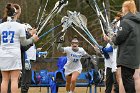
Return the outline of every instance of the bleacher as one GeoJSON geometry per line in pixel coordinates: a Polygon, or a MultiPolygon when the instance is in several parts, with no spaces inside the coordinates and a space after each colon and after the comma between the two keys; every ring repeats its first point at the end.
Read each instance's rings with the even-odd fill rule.
{"type": "MultiPolygon", "coordinates": [[[[47,75],[49,78],[50,79],[49,82],[45,83],[47,84],[44,83],[38,82],[38,84],[33,83],[32,82],[31,87],[46,87],[47,89],[46,93],[59,93],[59,87],[65,87],[66,82],[63,71],[62,70],[63,76],[64,77],[59,79],[60,76],[58,75],[57,77],[56,72],[58,71],[59,73],[59,70],[56,71],[52,72],[47,72],[47,75]],[[53,86],[53,90],[51,89],[53,86]],[[55,89],[54,87],[55,85],[55,89]]],[[[105,86],[103,81],[102,83],[101,83],[97,85],[94,85],[93,76],[90,77],[92,78],[87,78],[87,73],[89,72],[83,72],[79,75],[76,85],[76,87],[84,87],[89,88],[89,93],[97,93],[97,87],[103,87],[105,86]]],[[[39,72],[36,73],[39,74],[39,72]]],[[[44,82],[46,80],[42,81],[44,82]]]]}

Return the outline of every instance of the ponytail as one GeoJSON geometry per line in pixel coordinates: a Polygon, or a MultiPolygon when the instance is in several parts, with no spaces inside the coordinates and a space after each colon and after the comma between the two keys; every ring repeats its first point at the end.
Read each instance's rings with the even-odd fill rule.
{"type": "Polygon", "coordinates": [[[14,4],[9,3],[9,5],[8,3],[6,7],[7,11],[7,16],[10,16],[11,17],[15,15],[16,13],[16,8],[12,5],[14,4]]]}
{"type": "Polygon", "coordinates": [[[128,8],[129,12],[133,13],[134,14],[138,13],[137,12],[137,10],[136,5],[134,0],[128,0],[124,2],[123,5],[124,6],[126,6],[128,8]]]}

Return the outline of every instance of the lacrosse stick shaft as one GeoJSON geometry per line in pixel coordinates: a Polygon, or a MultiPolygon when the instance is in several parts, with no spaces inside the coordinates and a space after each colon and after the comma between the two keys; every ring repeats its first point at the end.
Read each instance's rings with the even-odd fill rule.
{"type": "Polygon", "coordinates": [[[97,0],[93,0],[93,1],[95,5],[95,6],[98,16],[100,16],[105,23],[106,23],[105,17],[103,15],[96,1],[97,0]]]}
{"type": "Polygon", "coordinates": [[[88,2],[89,6],[93,9],[93,11],[95,11],[96,12],[99,19],[99,21],[101,26],[101,30],[102,30],[104,36],[105,35],[105,29],[104,29],[104,26],[106,26],[106,23],[105,23],[106,22],[104,16],[101,16],[102,15],[102,12],[100,12],[100,10],[97,4],[95,1],[93,1],[95,3],[95,10],[94,7],[88,2]],[[103,25],[105,25],[103,26],[103,25]],[[101,14],[100,14],[101,13],[101,14]]]}
{"type": "MultiPolygon", "coordinates": [[[[87,39],[74,27],[72,26],[73,29],[84,39],[95,49],[95,46],[87,39]]],[[[99,53],[103,56],[101,53],[101,52],[99,53]]]]}
{"type": "Polygon", "coordinates": [[[103,33],[103,36],[107,35],[105,33],[105,29],[104,31],[103,25],[100,19],[99,20],[101,27],[101,29],[103,33]]]}
{"type": "MultiPolygon", "coordinates": [[[[54,45],[57,39],[56,37],[55,39],[47,49],[48,52],[54,45]]],[[[66,29],[64,33],[62,36],[65,37],[65,35],[67,31],[66,29]]],[[[62,34],[62,31],[61,32],[62,34]]]]}
{"type": "Polygon", "coordinates": [[[53,9],[44,22],[42,26],[39,30],[38,32],[37,35],[39,35],[41,32],[43,30],[46,24],[48,23],[48,22],[51,18],[53,16],[54,17],[53,15],[58,12],[57,11],[59,11],[60,6],[61,7],[64,3],[60,3],[60,1],[56,3],[55,7],[53,9]],[[59,3],[59,4],[58,3],[59,3]],[[58,4],[58,5],[57,4],[58,4]]]}
{"type": "Polygon", "coordinates": [[[47,41],[41,48],[42,48],[46,45],[51,41],[54,39],[59,37],[59,35],[60,37],[63,32],[61,32],[63,31],[59,32],[52,38],[47,41]]]}
{"type": "Polygon", "coordinates": [[[87,34],[91,41],[98,47],[99,47],[99,44],[97,42],[88,30],[89,29],[82,27],[85,29],[83,31],[87,34]]]}
{"type": "Polygon", "coordinates": [[[44,22],[38,32],[37,35],[39,35],[44,28],[45,26],[48,22],[52,15],[57,11],[58,7],[56,5],[51,12],[46,18],[44,22]]]}
{"type": "MultiPolygon", "coordinates": [[[[56,3],[55,6],[51,12],[51,13],[49,14],[54,16],[59,13],[62,9],[64,7],[67,5],[68,5],[68,1],[66,0],[58,0],[60,1],[56,3]],[[56,9],[57,8],[58,8],[57,11],[55,11],[56,9]],[[54,15],[52,14],[55,12],[56,12],[54,15]],[[59,5],[56,4],[60,3],[59,4],[59,5]]],[[[45,23],[45,20],[41,23],[41,24],[45,23]]]]}
{"type": "Polygon", "coordinates": [[[103,1],[103,6],[106,18],[106,19],[108,26],[110,25],[109,20],[108,14],[106,8],[105,3],[103,1]]]}
{"type": "Polygon", "coordinates": [[[41,27],[38,32],[37,35],[39,35],[44,28],[45,26],[46,25],[53,14],[51,15],[52,14],[48,15],[46,19],[41,27]]]}
{"type": "Polygon", "coordinates": [[[48,0],[47,0],[44,8],[40,19],[39,22],[38,26],[37,27],[38,30],[41,23],[42,19],[43,20],[46,10],[47,4],[48,4],[48,0]]]}
{"type": "Polygon", "coordinates": [[[99,47],[99,45],[92,35],[91,34],[85,25],[84,21],[80,15],[80,13],[75,12],[77,11],[73,12],[69,11],[68,14],[69,12],[69,18],[71,18],[71,20],[73,23],[74,24],[79,27],[87,34],[89,38],[95,45],[99,47]]]}
{"type": "Polygon", "coordinates": [[[42,6],[42,0],[40,0],[40,6],[38,12],[37,19],[36,20],[36,24],[37,24],[39,19],[40,13],[42,6]]]}
{"type": "Polygon", "coordinates": [[[94,48],[96,47],[87,39],[74,27],[72,26],[73,29],[84,39],[94,48]]]}
{"type": "Polygon", "coordinates": [[[89,36],[93,43],[94,42],[99,48],[99,45],[94,38],[90,32],[87,28],[87,27],[83,25],[83,23],[82,19],[79,18],[82,18],[78,16],[80,15],[77,16],[80,23],[80,25],[79,25],[81,29],[83,29],[85,33],[89,36]]]}
{"type": "Polygon", "coordinates": [[[63,23],[60,24],[52,28],[48,31],[44,33],[44,34],[39,37],[39,39],[40,39],[46,35],[50,32],[54,30],[63,24],[63,23]]]}

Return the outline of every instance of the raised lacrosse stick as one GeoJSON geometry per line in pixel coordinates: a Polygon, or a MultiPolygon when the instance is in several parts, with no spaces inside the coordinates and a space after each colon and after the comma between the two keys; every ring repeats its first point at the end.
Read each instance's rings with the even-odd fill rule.
{"type": "Polygon", "coordinates": [[[71,27],[84,39],[94,48],[96,47],[87,39],[86,40],[86,36],[85,38],[74,26],[71,27]]]}
{"type": "Polygon", "coordinates": [[[61,22],[63,29],[59,32],[52,38],[45,43],[41,48],[42,48],[55,38],[57,38],[61,36],[62,35],[64,39],[64,35],[65,36],[67,30],[72,24],[71,20],[66,16],[64,16],[61,20],[61,22]],[[63,32],[63,36],[62,34],[63,32]]]}
{"type": "Polygon", "coordinates": [[[100,10],[100,9],[97,4],[95,0],[93,1],[94,0],[90,1],[92,0],[87,0],[87,2],[92,9],[94,11],[95,11],[98,17],[101,27],[101,29],[104,36],[106,34],[105,30],[106,32],[106,21],[101,11],[100,10]],[[95,10],[94,8],[95,6],[95,10]]]}
{"type": "Polygon", "coordinates": [[[63,7],[67,5],[68,3],[68,1],[65,1],[61,2],[63,1],[58,1],[55,5],[55,6],[51,12],[47,17],[40,28],[37,34],[38,35],[39,35],[46,25],[51,18],[55,16],[52,15],[59,13],[63,7]]]}
{"type": "Polygon", "coordinates": [[[92,42],[93,43],[98,47],[99,47],[99,45],[90,32],[87,28],[86,26],[87,22],[86,24],[87,21],[85,20],[87,20],[85,16],[80,14],[81,13],[77,13],[75,10],[74,12],[68,11],[67,14],[68,12],[68,17],[72,20],[73,24],[74,24],[78,27],[82,29],[88,36],[92,42]]]}
{"type": "Polygon", "coordinates": [[[50,0],[46,0],[46,4],[45,5],[40,19],[37,27],[38,30],[40,26],[42,21],[44,18],[46,10],[47,4],[48,6],[48,1],[50,0]]]}
{"type": "Polygon", "coordinates": [[[40,6],[38,10],[38,16],[37,14],[36,24],[37,24],[39,20],[40,14],[42,7],[42,0],[40,0],[40,6]]]}
{"type": "Polygon", "coordinates": [[[109,24],[109,19],[106,8],[105,3],[103,1],[103,6],[105,13],[106,17],[107,25],[106,29],[107,28],[108,35],[111,39],[114,35],[114,33],[110,23],[109,24]]]}

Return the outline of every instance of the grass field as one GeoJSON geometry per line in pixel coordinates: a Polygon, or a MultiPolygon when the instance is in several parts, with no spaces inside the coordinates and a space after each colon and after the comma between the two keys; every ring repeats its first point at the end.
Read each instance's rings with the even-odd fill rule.
{"type": "MultiPolygon", "coordinates": [[[[41,91],[39,87],[34,87],[36,88],[31,88],[29,89],[29,93],[47,93],[47,88],[41,88],[41,91]]],[[[76,87],[75,92],[76,93],[86,93],[87,89],[88,88],[82,88],[84,87],[80,88],[82,87],[76,87]]],[[[105,88],[97,88],[97,90],[98,92],[96,93],[104,93],[105,88]]],[[[63,88],[62,86],[60,89],[59,87],[59,92],[57,93],[66,93],[65,90],[64,86],[63,88]]],[[[93,93],[94,93],[94,87],[93,85],[92,92],[93,93]]],[[[89,93],[89,88],[88,91],[87,93],[89,93]]]]}

